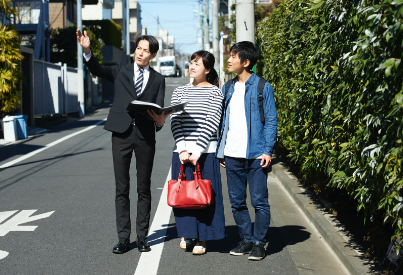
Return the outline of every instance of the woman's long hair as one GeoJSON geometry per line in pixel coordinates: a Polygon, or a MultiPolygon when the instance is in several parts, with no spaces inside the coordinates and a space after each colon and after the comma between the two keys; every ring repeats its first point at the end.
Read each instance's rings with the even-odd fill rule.
{"type": "Polygon", "coordinates": [[[192,60],[198,59],[201,58],[203,62],[203,64],[205,68],[210,70],[206,77],[207,82],[218,87],[219,87],[219,80],[218,75],[215,69],[214,68],[215,59],[214,55],[207,51],[200,50],[192,54],[191,59],[192,60]]]}

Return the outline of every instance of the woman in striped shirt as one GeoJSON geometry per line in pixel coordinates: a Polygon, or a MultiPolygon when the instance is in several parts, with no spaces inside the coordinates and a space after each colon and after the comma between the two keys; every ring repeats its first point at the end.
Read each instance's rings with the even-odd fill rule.
{"type": "Polygon", "coordinates": [[[218,75],[214,68],[215,59],[213,55],[206,51],[198,51],[191,56],[190,77],[194,79],[192,83],[176,88],[172,96],[171,104],[190,101],[183,111],[171,114],[171,129],[176,142],[174,149],[172,161],[172,179],[177,179],[179,174],[181,164],[184,164],[186,180],[194,180],[193,173],[197,161],[200,165],[202,178],[212,181],[213,196],[212,205],[208,208],[196,210],[173,208],[178,234],[182,238],[180,244],[181,249],[190,248],[193,239],[197,240],[192,253],[198,255],[206,253],[206,240],[218,240],[225,237],[225,225],[220,168],[218,159],[214,157],[217,144],[217,129],[220,121],[223,95],[218,86],[218,75]]]}

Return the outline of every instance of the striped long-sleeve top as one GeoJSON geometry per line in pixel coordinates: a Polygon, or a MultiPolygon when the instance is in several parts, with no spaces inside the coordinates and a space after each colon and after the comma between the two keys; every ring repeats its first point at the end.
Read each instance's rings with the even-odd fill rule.
{"type": "Polygon", "coordinates": [[[222,92],[217,86],[203,87],[198,87],[191,84],[179,87],[174,90],[171,101],[171,105],[187,101],[190,101],[183,111],[171,114],[171,128],[175,142],[174,152],[180,153],[185,150],[189,153],[199,156],[203,153],[215,153],[217,145],[217,130],[220,120],[223,96],[222,92]]]}

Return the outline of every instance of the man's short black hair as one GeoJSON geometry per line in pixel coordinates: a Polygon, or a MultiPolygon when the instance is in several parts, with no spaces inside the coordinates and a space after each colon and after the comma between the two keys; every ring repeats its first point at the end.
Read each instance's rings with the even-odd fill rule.
{"type": "Polygon", "coordinates": [[[152,54],[157,53],[159,49],[159,45],[158,41],[154,36],[146,35],[142,35],[137,38],[135,43],[136,47],[136,49],[138,45],[141,40],[145,40],[149,42],[149,49],[152,54]]]}
{"type": "Polygon", "coordinates": [[[256,64],[259,57],[259,52],[252,42],[246,41],[243,41],[236,43],[231,47],[230,52],[235,52],[233,53],[238,54],[240,59],[241,63],[243,63],[248,60],[250,61],[250,65],[248,66],[249,70],[252,70],[253,66],[256,64]]]}

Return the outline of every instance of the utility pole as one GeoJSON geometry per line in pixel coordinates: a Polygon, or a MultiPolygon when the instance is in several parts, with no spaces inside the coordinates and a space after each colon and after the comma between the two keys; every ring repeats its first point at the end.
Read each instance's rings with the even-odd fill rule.
{"type": "MultiPolygon", "coordinates": [[[[220,67],[220,65],[217,61],[220,52],[219,49],[219,38],[220,40],[219,33],[218,15],[219,13],[218,0],[212,0],[212,12],[213,20],[212,24],[213,34],[213,53],[216,59],[215,65],[214,67],[217,71],[220,67]]],[[[220,70],[220,74],[222,73],[220,70]]]]}
{"type": "Polygon", "coordinates": [[[200,27],[202,31],[201,37],[202,41],[201,40],[202,49],[206,50],[205,49],[205,41],[204,37],[205,33],[205,28],[203,26],[203,14],[202,5],[200,5],[200,13],[199,11],[200,19],[200,27]]]}
{"type": "MultiPolygon", "coordinates": [[[[160,53],[162,49],[162,46],[164,45],[160,45],[159,50],[158,50],[156,58],[157,58],[157,72],[160,72],[160,53]]],[[[157,14],[157,30],[156,37],[159,44],[159,17],[157,14]]]]}
{"type": "Polygon", "coordinates": [[[245,41],[249,41],[255,44],[255,29],[254,8],[254,4],[255,6],[254,0],[237,0],[236,3],[236,42],[245,41]]]}
{"type": "Polygon", "coordinates": [[[228,0],[228,23],[229,21],[228,26],[231,30],[233,27],[232,23],[230,23],[231,18],[232,16],[232,12],[231,8],[233,4],[233,1],[232,0],[228,0]]]}
{"type": "MultiPolygon", "coordinates": [[[[209,31],[209,0],[205,0],[205,25],[204,42],[204,50],[209,51],[210,49],[209,31]]],[[[213,15],[213,23],[214,21],[214,13],[213,15]]]]}
{"type": "MultiPolygon", "coordinates": [[[[84,92],[84,85],[83,64],[83,50],[81,46],[77,40],[77,66],[78,72],[77,70],[78,76],[78,91],[79,117],[81,118],[85,116],[84,92]]],[[[82,32],[83,32],[82,25],[82,0],[77,0],[77,28],[82,32]]]]}
{"type": "Polygon", "coordinates": [[[130,19],[129,0],[123,0],[122,3],[122,10],[123,32],[123,36],[122,38],[123,42],[122,44],[125,51],[126,59],[127,64],[130,63],[130,28],[129,23],[130,25],[130,19]]]}
{"type": "Polygon", "coordinates": [[[127,64],[131,63],[130,62],[130,11],[129,0],[124,1],[126,2],[126,54],[127,64]]]}
{"type": "Polygon", "coordinates": [[[228,37],[228,35],[224,35],[224,32],[221,32],[220,35],[220,58],[219,62],[220,78],[221,87],[223,86],[225,78],[224,71],[224,52],[223,39],[228,37]]]}

